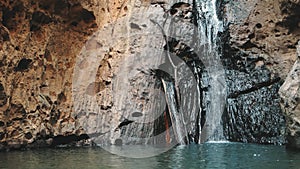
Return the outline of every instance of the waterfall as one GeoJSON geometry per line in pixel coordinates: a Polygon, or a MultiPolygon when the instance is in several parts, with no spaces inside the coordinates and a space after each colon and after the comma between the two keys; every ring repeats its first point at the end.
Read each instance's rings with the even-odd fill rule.
{"type": "Polygon", "coordinates": [[[205,103],[206,111],[205,123],[202,129],[201,136],[201,142],[210,141],[218,141],[223,139],[223,131],[221,123],[221,117],[224,109],[225,101],[226,90],[225,79],[225,74],[220,58],[221,53],[220,52],[218,44],[219,42],[219,38],[218,34],[223,31],[223,23],[219,18],[217,12],[218,0],[198,0],[197,3],[198,3],[197,7],[199,14],[198,22],[199,34],[200,45],[204,45],[200,59],[204,64],[206,68],[208,76],[208,80],[202,80],[202,83],[208,83],[203,85],[208,87],[208,92],[205,92],[205,99],[201,101],[205,103]]]}
{"type": "MultiPolygon", "coordinates": [[[[195,77],[195,81],[189,81],[183,78],[185,76],[190,76],[184,71],[180,70],[180,64],[175,65],[173,60],[177,57],[172,57],[168,56],[167,60],[169,63],[169,67],[173,69],[173,71],[166,71],[174,77],[174,82],[166,82],[163,78],[162,80],[166,97],[166,102],[168,106],[173,129],[178,143],[183,144],[191,142],[201,143],[209,141],[218,141],[223,140],[223,129],[221,123],[221,119],[225,103],[225,94],[226,89],[225,80],[225,73],[220,59],[219,40],[218,34],[223,30],[222,23],[217,14],[217,0],[200,0],[192,2],[195,10],[196,8],[198,15],[196,24],[197,30],[194,35],[198,36],[195,42],[190,43],[191,47],[195,50],[198,58],[193,58],[192,64],[187,62],[186,63],[193,72],[191,76],[195,77]],[[184,80],[191,85],[197,84],[197,89],[194,88],[196,95],[191,95],[182,84],[184,80]],[[191,102],[191,104],[186,104],[187,102],[191,102]],[[192,46],[194,44],[198,44],[196,46],[192,46]]],[[[176,31],[177,27],[176,23],[171,23],[171,27],[168,34],[173,35],[176,31]]],[[[172,51],[170,46],[174,43],[173,39],[169,37],[167,47],[168,52],[172,51]]]]}
{"type": "MultiPolygon", "coordinates": [[[[128,2],[128,15],[120,18],[114,23],[108,25],[94,34],[83,49],[78,57],[74,71],[73,86],[74,109],[80,124],[88,134],[103,133],[98,137],[93,137],[92,141],[101,146],[120,145],[159,145],[163,147],[167,144],[167,149],[158,148],[158,152],[165,151],[169,148],[178,144],[186,144],[192,142],[198,143],[221,140],[223,135],[221,123],[221,117],[225,100],[225,85],[224,71],[220,59],[220,54],[218,48],[218,33],[222,31],[222,24],[217,15],[217,0],[192,0],[176,3],[170,7],[172,9],[165,10],[157,5],[144,6],[133,0],[128,2]]],[[[129,147],[128,151],[133,151],[129,147]]]]}

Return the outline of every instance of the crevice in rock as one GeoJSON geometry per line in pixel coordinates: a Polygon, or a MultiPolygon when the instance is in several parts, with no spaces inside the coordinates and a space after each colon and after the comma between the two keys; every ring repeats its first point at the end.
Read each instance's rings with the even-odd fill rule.
{"type": "Polygon", "coordinates": [[[60,135],[53,137],[52,143],[51,146],[55,146],[68,144],[76,142],[82,140],[89,139],[89,136],[87,134],[83,134],[78,136],[78,135],[73,134],[71,135],[66,136],[60,135]]]}
{"type": "Polygon", "coordinates": [[[5,137],[5,133],[4,132],[0,132],[0,140],[3,140],[5,137]]]}
{"type": "Polygon", "coordinates": [[[61,102],[66,102],[67,99],[65,94],[63,93],[65,92],[61,92],[58,96],[58,100],[61,104],[61,102]]]}
{"type": "Polygon", "coordinates": [[[270,81],[259,83],[256,84],[252,87],[245,90],[239,91],[237,91],[228,95],[228,98],[236,98],[241,95],[247,94],[255,91],[261,89],[261,88],[270,86],[281,81],[281,78],[279,77],[276,78],[270,81]]]}
{"type": "Polygon", "coordinates": [[[1,121],[0,122],[0,127],[4,127],[5,126],[5,122],[1,121]]]}
{"type": "Polygon", "coordinates": [[[122,139],[116,139],[115,141],[115,145],[120,146],[124,143],[123,142],[122,139]]]}
{"type": "Polygon", "coordinates": [[[25,138],[29,140],[29,139],[33,138],[33,137],[32,133],[28,132],[25,134],[25,138]]]}
{"type": "Polygon", "coordinates": [[[257,23],[256,26],[256,28],[260,29],[261,27],[262,29],[262,24],[261,23],[257,23]]]}
{"type": "Polygon", "coordinates": [[[10,30],[14,30],[18,28],[20,23],[19,20],[22,19],[21,17],[23,13],[24,7],[21,1],[15,1],[15,3],[11,10],[9,7],[2,7],[3,14],[2,15],[2,24],[7,28],[10,30]]]}
{"type": "Polygon", "coordinates": [[[287,15],[286,16],[282,22],[277,23],[277,25],[288,28],[290,32],[293,32],[299,29],[300,17],[300,12],[299,14],[300,8],[300,4],[297,0],[297,2],[295,2],[287,1],[287,0],[282,2],[280,7],[283,14],[287,15]]]}
{"type": "Polygon", "coordinates": [[[93,13],[94,12],[89,11],[85,9],[83,9],[81,13],[82,18],[85,23],[89,23],[92,22],[96,20],[96,18],[93,13]]]}
{"type": "Polygon", "coordinates": [[[131,114],[133,118],[134,117],[139,117],[143,116],[143,113],[139,112],[135,112],[131,114]]]}
{"type": "Polygon", "coordinates": [[[105,134],[109,132],[108,130],[107,132],[101,133],[82,134],[80,135],[73,134],[65,136],[61,135],[55,136],[52,138],[52,141],[51,146],[54,147],[56,146],[70,144],[75,143],[82,140],[86,140],[94,137],[98,137],[105,134]]]}
{"type": "Polygon", "coordinates": [[[4,89],[3,85],[0,83],[0,107],[1,107],[7,104],[8,98],[8,97],[5,92],[4,89]]]}
{"type": "Polygon", "coordinates": [[[113,107],[110,105],[101,105],[100,108],[102,110],[109,110],[113,107]]]}
{"type": "Polygon", "coordinates": [[[257,47],[257,45],[256,45],[249,40],[240,47],[243,48],[247,50],[248,49],[250,49],[254,47],[257,47]]]}
{"type": "Polygon", "coordinates": [[[15,71],[23,71],[29,68],[30,66],[31,61],[32,63],[32,59],[22,58],[19,62],[17,66],[15,67],[15,71]]]}
{"type": "Polygon", "coordinates": [[[41,25],[42,26],[46,24],[50,24],[48,23],[52,22],[52,19],[44,13],[39,11],[37,11],[32,14],[32,19],[30,21],[30,31],[37,31],[41,29],[41,25]]]}
{"type": "Polygon", "coordinates": [[[183,21],[187,21],[193,23],[196,15],[195,16],[195,11],[193,10],[193,6],[191,4],[184,2],[178,2],[171,6],[170,10],[169,11],[170,15],[174,17],[174,18],[178,18],[178,19],[174,21],[176,21],[180,18],[183,21]]]}
{"type": "Polygon", "coordinates": [[[124,126],[126,126],[136,121],[125,119],[118,125],[118,127],[114,130],[116,131],[120,129],[124,126]]]}
{"type": "Polygon", "coordinates": [[[138,24],[134,23],[130,23],[130,27],[133,29],[141,30],[140,26],[138,24]]]}
{"type": "Polygon", "coordinates": [[[0,26],[0,42],[10,41],[10,36],[8,31],[4,26],[0,26]]]}
{"type": "Polygon", "coordinates": [[[149,4],[154,5],[156,4],[161,5],[166,4],[166,2],[164,1],[154,1],[153,3],[153,1],[149,4]]]}

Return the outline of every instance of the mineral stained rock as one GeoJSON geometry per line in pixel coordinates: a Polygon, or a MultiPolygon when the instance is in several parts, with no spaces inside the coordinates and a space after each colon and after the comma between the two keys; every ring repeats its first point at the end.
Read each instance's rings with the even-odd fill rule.
{"type": "MultiPolygon", "coordinates": [[[[48,146],[54,143],[65,142],[72,138],[77,141],[81,138],[87,139],[82,126],[78,122],[80,117],[91,119],[98,115],[91,112],[81,112],[84,114],[74,114],[72,91],[74,67],[78,62],[77,58],[84,46],[88,50],[108,45],[97,43],[86,44],[87,40],[98,30],[111,30],[102,35],[104,39],[108,39],[112,32],[123,36],[128,28],[136,31],[157,29],[156,25],[151,23],[148,17],[142,20],[146,23],[137,22],[133,16],[131,22],[123,27],[117,24],[122,24],[121,20],[133,14],[133,8],[138,9],[152,17],[151,12],[162,16],[166,13],[166,9],[170,9],[175,2],[163,0],[138,0],[134,1],[122,0],[112,0],[108,1],[100,0],[41,0],[37,1],[23,0],[14,1],[8,0],[1,0],[0,5],[0,149],[30,147],[48,146]]],[[[284,139],[282,130],[284,121],[281,110],[279,105],[280,101],[278,93],[279,86],[285,81],[280,93],[284,101],[283,108],[287,121],[288,144],[294,147],[299,147],[300,142],[299,109],[299,72],[297,66],[296,46],[300,36],[299,17],[300,2],[293,0],[276,0],[272,1],[264,0],[239,0],[235,1],[223,0],[224,8],[219,10],[225,14],[224,23],[229,27],[224,32],[223,62],[228,76],[227,80],[228,86],[227,112],[224,116],[225,121],[231,119],[239,120],[240,123],[228,123],[226,131],[230,140],[237,141],[264,143],[283,143],[284,139]],[[245,130],[242,126],[244,121],[248,122],[245,130]],[[237,126],[230,129],[233,124],[237,126]],[[291,70],[293,63],[295,67],[291,70]]],[[[124,49],[131,45],[136,46],[128,52],[139,53],[139,45],[134,41],[123,41],[119,39],[114,47],[105,49],[103,57],[96,73],[97,80],[86,87],[85,94],[89,97],[99,96],[99,108],[107,113],[111,113],[113,96],[108,93],[112,90],[112,79],[122,64],[122,59],[128,55],[124,49]]],[[[103,121],[112,121],[117,127],[120,121],[121,116],[113,114],[103,121]]],[[[89,65],[89,61],[80,60],[79,68],[86,69],[89,65]]],[[[147,91],[133,91],[139,97],[146,99],[147,91]]],[[[182,16],[184,22],[189,22],[193,19],[188,12],[182,16]]],[[[130,83],[137,84],[144,79],[137,79],[130,83]]],[[[93,130],[93,135],[100,135],[100,131],[93,130]]],[[[142,113],[134,113],[140,117],[142,113]]]]}
{"type": "Polygon", "coordinates": [[[285,118],[280,107],[280,97],[278,93],[280,87],[290,71],[296,59],[296,46],[300,37],[298,16],[299,2],[290,0],[261,1],[257,0],[251,1],[237,0],[239,1],[226,1],[225,10],[225,21],[228,25],[228,30],[224,35],[223,59],[227,72],[227,85],[228,93],[227,108],[224,113],[224,131],[228,139],[234,141],[261,143],[285,144],[285,118]]]}

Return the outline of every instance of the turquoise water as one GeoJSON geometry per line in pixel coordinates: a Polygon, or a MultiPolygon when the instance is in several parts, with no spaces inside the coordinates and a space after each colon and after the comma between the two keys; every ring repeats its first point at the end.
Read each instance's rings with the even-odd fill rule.
{"type": "Polygon", "coordinates": [[[191,168],[200,169],[245,169],[249,168],[262,169],[300,169],[300,153],[291,152],[286,150],[284,146],[257,145],[251,144],[228,143],[218,144],[208,143],[200,145],[179,146],[174,148],[167,152],[155,157],[140,159],[126,158],[111,154],[100,148],[71,148],[45,149],[25,151],[1,152],[0,155],[0,168],[3,169],[59,169],[108,169],[112,168],[123,169],[172,169],[187,169],[191,168]]]}

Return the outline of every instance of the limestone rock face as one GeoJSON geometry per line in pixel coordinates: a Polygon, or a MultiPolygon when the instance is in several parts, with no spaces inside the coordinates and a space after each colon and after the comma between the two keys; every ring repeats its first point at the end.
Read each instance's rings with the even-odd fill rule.
{"type": "MultiPolygon", "coordinates": [[[[174,15],[179,29],[174,29],[174,38],[179,34],[185,38],[193,36],[194,28],[190,23],[193,19],[190,14],[192,9],[188,7],[177,10],[168,10],[177,1],[157,0],[138,0],[134,1],[122,0],[41,0],[37,1],[23,0],[14,1],[8,0],[1,0],[0,5],[0,149],[45,146],[67,143],[87,138],[86,132],[97,135],[112,129],[105,125],[99,130],[87,127],[100,123],[92,119],[103,117],[102,122],[109,122],[117,127],[122,118],[119,113],[124,107],[114,107],[116,100],[126,100],[134,102],[134,110],[124,113],[130,116],[142,116],[140,109],[148,109],[142,106],[147,99],[152,97],[147,90],[134,88],[134,86],[142,84],[144,75],[134,71],[130,74],[123,73],[121,69],[133,70],[131,66],[140,70],[148,65],[150,58],[144,64],[134,65],[135,61],[132,55],[146,56],[154,51],[148,49],[146,54],[142,53],[143,46],[139,46],[140,42],[153,47],[163,44],[164,39],[160,36],[154,39],[138,36],[127,38],[128,32],[137,34],[144,31],[159,30],[158,26],[149,20],[154,17],[159,24],[165,24],[165,14],[174,15]],[[92,52],[97,48],[101,48],[101,59],[95,60],[84,59],[84,52],[92,52]],[[132,88],[127,88],[121,83],[112,84],[112,80],[123,77],[131,79],[128,83],[132,88]],[[125,98],[121,98],[117,95],[112,95],[111,91],[125,92],[124,88],[131,90],[132,96],[125,98]],[[85,100],[87,104],[94,105],[94,109],[82,111],[83,104],[75,105],[73,100],[77,101],[85,100]],[[74,73],[81,70],[89,70],[95,74],[80,74],[78,81],[74,81],[74,73]],[[98,68],[89,67],[94,60],[98,68]],[[104,114],[96,114],[97,109],[104,114]],[[91,130],[85,132],[86,127],[91,130]],[[77,92],[78,88],[83,93],[77,92]]],[[[225,132],[230,140],[235,141],[263,143],[284,143],[284,119],[280,106],[279,87],[285,81],[280,93],[284,101],[283,107],[287,120],[288,143],[294,147],[299,147],[300,143],[299,90],[299,60],[296,55],[296,45],[300,38],[299,19],[300,2],[295,0],[238,0],[234,1],[224,0],[218,0],[225,7],[219,10],[220,16],[224,13],[224,24],[227,29],[223,31],[223,55],[222,60],[226,69],[228,92],[227,105],[223,120],[227,122],[231,119],[235,119],[238,123],[225,123],[225,132]]],[[[100,57],[100,53],[95,52],[96,58],[100,57]]],[[[148,128],[142,130],[152,130],[153,125],[148,128]]],[[[158,51],[154,55],[162,55],[158,51]]],[[[126,130],[127,134],[131,132],[126,130]]]]}
{"type": "MultiPolygon", "coordinates": [[[[127,32],[138,33],[146,30],[151,31],[160,29],[158,25],[150,21],[152,17],[160,24],[164,23],[164,14],[170,12],[165,10],[176,2],[151,0],[123,1],[115,0],[111,1],[87,0],[82,1],[76,0],[56,0],[52,1],[42,0],[36,2],[24,0],[16,1],[5,0],[0,2],[0,41],[0,149],[11,148],[34,147],[64,144],[88,138],[86,134],[97,135],[108,130],[115,131],[104,124],[100,130],[88,127],[84,124],[94,126],[100,118],[105,122],[109,122],[117,127],[122,119],[117,106],[113,107],[113,99],[123,99],[111,94],[112,88],[117,86],[117,91],[124,92],[122,82],[114,86],[112,84],[112,80],[118,72],[122,78],[122,68],[131,69],[129,65],[135,63],[133,55],[141,55],[142,46],[137,43],[142,41],[144,45],[160,46],[164,40],[162,34],[156,39],[136,36],[132,38],[127,36],[127,32]],[[93,53],[93,49],[101,49],[101,59],[97,61],[95,70],[90,67],[93,60],[84,60],[84,50],[93,53]],[[87,99],[97,99],[98,102],[84,102],[84,104],[97,104],[93,110],[80,111],[81,105],[76,107],[73,103],[83,98],[87,99]],[[75,80],[76,71],[91,69],[81,76],[75,80]],[[93,81],[88,84],[90,78],[91,72],[95,73],[93,81]],[[76,83],[83,93],[76,93],[76,83]],[[98,43],[99,38],[102,42],[98,43]]],[[[147,102],[148,91],[139,91],[139,89],[132,89],[133,99],[137,99],[135,107],[139,109],[144,109],[141,102],[147,102]]],[[[193,20],[190,15],[191,6],[178,13],[173,11],[171,15],[177,16],[179,22],[189,23],[193,20]]],[[[134,75],[126,74],[125,77],[132,77],[130,83],[133,87],[143,82],[142,74],[133,71],[134,75]]],[[[141,57],[148,57],[149,63],[154,60],[148,55],[154,51],[149,49],[141,57]]],[[[128,112],[128,115],[136,113],[140,116],[141,112],[128,112]]],[[[186,30],[195,27],[191,23],[186,30]]],[[[190,31],[186,31],[187,36],[191,36],[190,31]]],[[[160,50],[155,55],[163,55],[160,50]]],[[[139,65],[142,69],[147,63],[139,65]]]]}
{"type": "MultiPolygon", "coordinates": [[[[180,91],[187,94],[192,98],[194,96],[198,99],[195,89],[191,90],[196,82],[191,85],[188,81],[193,81],[192,76],[191,68],[187,67],[198,57],[190,53],[196,52],[197,37],[193,16],[192,4],[184,3],[177,4],[173,1],[163,2],[165,1],[147,3],[146,1],[132,1],[135,3],[127,6],[129,15],[125,15],[118,19],[113,23],[106,25],[103,29],[99,29],[86,44],[79,56],[75,66],[73,84],[74,106],[79,124],[91,135],[95,134],[100,136],[92,139],[95,143],[102,145],[113,144],[141,144],[166,143],[165,140],[164,130],[166,125],[163,116],[166,111],[165,97],[162,90],[160,81],[154,75],[157,70],[171,74],[173,69],[171,65],[166,62],[166,48],[177,57],[175,65],[178,66],[178,75],[179,83],[187,84],[180,91]],[[170,44],[165,46],[167,39],[170,44]],[[102,35],[110,35],[105,37],[102,35]]],[[[197,110],[196,102],[191,99],[189,100],[182,99],[182,104],[186,106],[186,114],[190,114],[197,111],[187,111],[190,110],[197,110]]],[[[174,134],[170,131],[169,136],[170,143],[174,145],[177,144],[174,134]]],[[[181,124],[182,128],[186,126],[194,127],[193,123],[184,124],[182,119],[181,124]]]]}
{"type": "Polygon", "coordinates": [[[282,106],[283,109],[287,119],[287,135],[288,147],[291,148],[295,148],[300,149],[300,52],[299,54],[300,47],[300,43],[298,46],[298,58],[296,61],[284,83],[281,87],[280,90],[280,95],[283,101],[282,106]]]}
{"type": "Polygon", "coordinates": [[[121,16],[126,9],[119,1],[96,1],[59,0],[49,1],[45,0],[35,1],[29,1],[25,0],[15,1],[5,0],[0,2],[0,95],[0,150],[2,147],[11,148],[19,148],[23,145],[41,146],[51,144],[51,139],[47,142],[44,141],[59,135],[66,136],[72,134],[80,135],[83,131],[76,122],[76,117],[72,116],[72,79],[74,66],[76,58],[87,39],[99,28],[103,27],[104,24],[114,21],[116,17],[121,16]]]}

